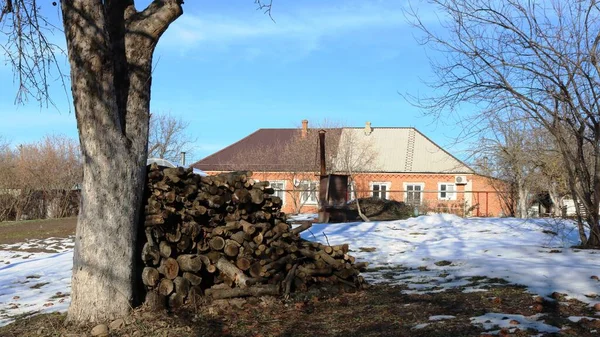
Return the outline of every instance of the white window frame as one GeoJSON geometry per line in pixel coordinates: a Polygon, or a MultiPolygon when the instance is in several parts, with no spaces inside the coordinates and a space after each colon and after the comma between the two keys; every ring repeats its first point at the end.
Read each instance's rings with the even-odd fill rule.
{"type": "Polygon", "coordinates": [[[419,203],[419,205],[423,203],[424,197],[425,183],[421,182],[405,182],[404,184],[403,182],[404,198],[404,202],[408,204],[408,195],[409,191],[408,190],[408,186],[419,186],[420,188],[419,193],[420,199],[418,205],[419,203]]]}
{"type": "Polygon", "coordinates": [[[375,197],[374,194],[375,194],[374,187],[376,185],[380,186],[378,192],[380,195],[378,198],[382,199],[386,200],[389,199],[389,195],[391,188],[391,182],[380,182],[374,181],[376,182],[371,182],[369,183],[371,192],[371,197],[375,197]],[[385,186],[386,187],[385,192],[385,196],[382,198],[381,196],[381,186],[385,186]]]}
{"type": "Polygon", "coordinates": [[[456,185],[455,183],[447,182],[438,182],[438,200],[448,200],[446,201],[456,200],[457,196],[457,190],[456,185]],[[445,190],[442,190],[442,186],[454,186],[451,192],[447,191],[447,187],[445,187],[445,190]],[[444,193],[447,195],[444,197],[442,197],[442,193],[444,193]]]}
{"type": "Polygon", "coordinates": [[[269,186],[275,190],[277,192],[281,192],[281,195],[277,195],[276,193],[272,194],[278,196],[282,201],[282,205],[285,205],[286,187],[286,181],[284,180],[272,180],[274,181],[269,181],[269,186]],[[280,189],[273,187],[273,184],[282,184],[282,188],[280,189]]]}
{"type": "Polygon", "coordinates": [[[319,186],[317,181],[311,181],[305,180],[300,182],[298,188],[300,191],[300,205],[314,205],[318,204],[318,198],[319,186]],[[308,184],[309,191],[305,191],[305,189],[301,186],[308,184]],[[314,191],[310,191],[311,187],[314,183],[314,191]],[[312,196],[314,198],[309,198],[312,196]]]}

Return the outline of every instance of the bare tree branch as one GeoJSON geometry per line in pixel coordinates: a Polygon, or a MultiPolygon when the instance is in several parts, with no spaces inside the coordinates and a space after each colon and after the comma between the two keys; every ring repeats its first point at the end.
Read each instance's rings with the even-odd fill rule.
{"type": "Polygon", "coordinates": [[[171,161],[177,162],[181,152],[185,152],[190,154],[192,145],[195,141],[187,132],[188,131],[189,123],[180,118],[167,114],[152,113],[150,119],[150,127],[148,151],[150,157],[167,159],[171,161]]]}
{"type": "MultiPolygon", "coordinates": [[[[427,0],[441,16],[435,25],[423,20],[413,7],[406,13],[416,28],[423,33],[421,42],[440,52],[442,57],[430,60],[437,79],[428,85],[439,94],[429,97],[406,96],[415,104],[425,109],[429,115],[438,118],[460,110],[463,103],[473,104],[481,108],[482,114],[470,120],[476,122],[495,119],[505,120],[516,111],[525,118],[544,128],[552,135],[565,162],[573,197],[581,202],[586,211],[585,222],[591,233],[583,243],[592,246],[600,246],[599,208],[600,201],[600,96],[598,91],[600,76],[597,57],[600,10],[593,1],[569,3],[557,0],[509,0],[505,1],[485,0],[427,0]]],[[[580,218],[580,227],[585,225],[580,218]]]]}
{"type": "Polygon", "coordinates": [[[49,40],[49,36],[62,30],[41,14],[36,0],[5,0],[0,13],[0,35],[5,36],[6,42],[0,46],[7,62],[13,68],[14,80],[18,87],[14,103],[24,103],[31,98],[35,100],[42,106],[56,106],[50,95],[49,89],[54,82],[58,82],[64,90],[65,96],[69,97],[66,88],[65,74],[61,71],[57,56],[67,54],[59,45],[49,40]]]}
{"type": "Polygon", "coordinates": [[[264,1],[260,0],[255,0],[255,4],[257,5],[257,10],[262,10],[264,14],[267,14],[272,21],[275,22],[275,21],[272,15],[272,10],[273,0],[264,1]]]}

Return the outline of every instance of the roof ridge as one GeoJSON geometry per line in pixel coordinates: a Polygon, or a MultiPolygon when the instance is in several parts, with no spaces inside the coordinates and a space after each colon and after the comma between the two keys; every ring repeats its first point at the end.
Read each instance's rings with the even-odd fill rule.
{"type": "MultiPolygon", "coordinates": [[[[371,124],[371,128],[376,129],[415,129],[416,131],[416,128],[411,126],[403,127],[385,126],[372,126],[371,124]]],[[[343,129],[364,129],[365,127],[363,126],[361,127],[340,127],[343,129]]]]}

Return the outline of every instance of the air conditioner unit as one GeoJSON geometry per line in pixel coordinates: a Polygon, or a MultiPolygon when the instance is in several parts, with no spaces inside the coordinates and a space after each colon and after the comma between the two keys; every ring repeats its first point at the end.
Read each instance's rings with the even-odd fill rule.
{"type": "Polygon", "coordinates": [[[455,184],[458,185],[466,185],[467,183],[467,177],[465,176],[455,176],[455,184]]]}

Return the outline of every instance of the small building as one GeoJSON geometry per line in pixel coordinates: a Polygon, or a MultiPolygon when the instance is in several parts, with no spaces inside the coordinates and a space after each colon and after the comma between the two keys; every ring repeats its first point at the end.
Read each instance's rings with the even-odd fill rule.
{"type": "MultiPolygon", "coordinates": [[[[452,213],[464,216],[499,216],[504,215],[502,198],[497,194],[498,181],[479,174],[413,127],[372,127],[369,122],[363,127],[326,128],[327,173],[350,174],[352,182],[348,199],[371,197],[397,200],[412,205],[418,213],[437,212],[452,213]]],[[[231,145],[191,165],[210,174],[239,170],[249,170],[254,172],[253,179],[269,181],[284,203],[284,211],[288,213],[300,213],[315,212],[318,204],[319,167],[318,152],[318,129],[309,128],[305,119],[302,128],[272,129],[260,129],[231,145]]]]}

